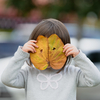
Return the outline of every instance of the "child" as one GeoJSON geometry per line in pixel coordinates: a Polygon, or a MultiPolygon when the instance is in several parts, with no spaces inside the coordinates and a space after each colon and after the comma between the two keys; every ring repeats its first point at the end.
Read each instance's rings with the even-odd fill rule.
{"type": "Polygon", "coordinates": [[[18,88],[25,88],[26,98],[26,100],[76,100],[76,91],[77,87],[92,87],[98,85],[100,82],[100,75],[99,71],[91,61],[79,50],[74,46],[70,44],[70,38],[67,30],[63,23],[60,22],[60,21],[53,19],[49,19],[41,21],[33,31],[30,37],[30,40],[26,43],[25,43],[23,47],[19,46],[18,50],[16,52],[9,63],[7,67],[3,73],[1,79],[4,84],[11,87],[18,88]],[[63,51],[65,54],[67,58],[66,64],[61,69],[57,70],[54,69],[49,66],[48,68],[44,70],[37,70],[31,62],[29,64],[30,58],[29,60],[30,52],[34,53],[37,51],[34,49],[39,47],[34,43],[39,42],[36,40],[39,35],[42,35],[48,38],[48,37],[52,35],[53,34],[57,34],[59,38],[63,41],[64,44],[63,51]],[[21,68],[25,61],[28,61],[28,64],[26,68],[22,69],[21,68]],[[75,63],[74,65],[70,65],[69,62],[71,62],[71,59],[73,59],[75,63]],[[74,58],[69,58],[72,56],[74,58]],[[29,66],[33,66],[33,68],[31,67],[29,66]]]}

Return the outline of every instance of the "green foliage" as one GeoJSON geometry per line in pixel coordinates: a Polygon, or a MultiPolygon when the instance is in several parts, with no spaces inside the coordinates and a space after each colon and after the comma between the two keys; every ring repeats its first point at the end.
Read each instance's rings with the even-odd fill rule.
{"type": "Polygon", "coordinates": [[[87,13],[91,11],[94,12],[99,16],[100,10],[100,0],[62,0],[63,4],[62,8],[61,9],[62,12],[76,12],[77,13],[79,17],[83,17],[87,15],[87,13]]]}
{"type": "Polygon", "coordinates": [[[7,7],[13,6],[14,7],[17,9],[18,9],[18,10],[22,15],[22,16],[27,14],[28,12],[34,8],[35,8],[35,6],[32,2],[32,0],[7,0],[6,4],[7,2],[7,7]]]}
{"type": "Polygon", "coordinates": [[[62,1],[62,6],[61,10],[65,12],[69,12],[76,11],[76,9],[75,0],[65,0],[67,1],[63,0],[62,1]]]}
{"type": "Polygon", "coordinates": [[[56,18],[57,19],[60,12],[60,8],[59,5],[51,4],[49,5],[44,6],[42,9],[41,9],[43,13],[45,19],[46,18],[56,18]]]}
{"type": "Polygon", "coordinates": [[[77,2],[77,11],[76,11],[80,17],[82,17],[86,16],[88,12],[95,12],[99,17],[100,8],[99,3],[100,5],[100,0],[76,0],[77,2]]]}
{"type": "Polygon", "coordinates": [[[12,6],[18,9],[18,11],[22,13],[22,15],[27,15],[27,13],[34,8],[38,8],[39,9],[43,12],[44,17],[49,17],[58,18],[59,14],[60,13],[64,12],[68,13],[71,12],[75,12],[77,13],[79,17],[83,17],[87,15],[87,13],[91,11],[95,12],[99,17],[100,15],[99,16],[100,10],[100,0],[55,0],[55,2],[49,4],[41,7],[38,6],[36,7],[35,4],[33,4],[32,0],[7,0],[7,6],[12,6]]]}

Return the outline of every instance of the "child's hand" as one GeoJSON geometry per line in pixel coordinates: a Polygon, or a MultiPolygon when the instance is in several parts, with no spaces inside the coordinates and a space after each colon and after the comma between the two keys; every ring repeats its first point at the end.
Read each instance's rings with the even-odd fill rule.
{"type": "Polygon", "coordinates": [[[63,53],[64,51],[66,56],[72,55],[74,57],[79,54],[79,50],[74,46],[71,44],[66,44],[65,46],[64,44],[63,50],[64,48],[63,53]]]}
{"type": "Polygon", "coordinates": [[[34,53],[36,52],[35,47],[38,48],[38,46],[34,43],[38,42],[34,40],[28,40],[30,41],[26,42],[22,48],[23,51],[29,53],[31,52],[34,53]]]}

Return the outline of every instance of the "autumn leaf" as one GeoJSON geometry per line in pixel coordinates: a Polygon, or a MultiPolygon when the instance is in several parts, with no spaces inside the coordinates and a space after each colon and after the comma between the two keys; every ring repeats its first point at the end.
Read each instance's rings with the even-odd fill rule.
{"type": "Polygon", "coordinates": [[[40,48],[34,48],[36,49],[36,53],[30,53],[30,57],[31,61],[36,68],[40,70],[44,70],[49,66],[50,66],[54,69],[61,69],[64,65],[66,61],[66,57],[64,53],[63,52],[63,47],[64,45],[60,38],[55,34],[53,34],[48,38],[41,35],[38,36],[36,45],[40,48]]]}

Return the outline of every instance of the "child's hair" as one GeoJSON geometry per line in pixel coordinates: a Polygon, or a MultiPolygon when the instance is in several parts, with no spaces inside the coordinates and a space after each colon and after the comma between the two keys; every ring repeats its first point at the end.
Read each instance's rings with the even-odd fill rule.
{"type": "MultiPolygon", "coordinates": [[[[70,37],[68,32],[64,24],[61,22],[55,19],[49,18],[51,19],[46,19],[41,21],[35,28],[31,34],[29,40],[36,40],[39,35],[44,35],[42,36],[48,37],[53,34],[57,34],[60,39],[61,39],[64,44],[70,43],[70,37]]],[[[67,61],[65,62],[69,63],[71,58],[71,56],[68,56],[67,59],[67,61]]],[[[60,69],[60,72],[65,66],[64,64],[63,68],[60,69]]],[[[30,65],[32,65],[31,61],[30,60],[30,65]]]]}

